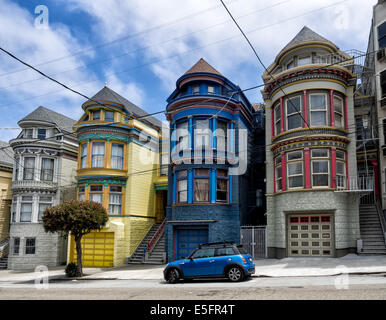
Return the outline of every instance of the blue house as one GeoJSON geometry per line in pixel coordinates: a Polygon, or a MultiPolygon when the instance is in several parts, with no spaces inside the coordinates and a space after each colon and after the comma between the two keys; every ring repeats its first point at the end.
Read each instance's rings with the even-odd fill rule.
{"type": "Polygon", "coordinates": [[[238,87],[201,58],[197,63],[177,80],[176,88],[167,100],[167,116],[171,127],[170,160],[168,191],[168,201],[166,219],[166,248],[169,261],[188,256],[201,243],[219,241],[227,241],[240,242],[240,226],[247,223],[249,209],[248,196],[256,191],[251,190],[252,183],[250,161],[253,137],[254,116],[252,105],[238,87]]]}

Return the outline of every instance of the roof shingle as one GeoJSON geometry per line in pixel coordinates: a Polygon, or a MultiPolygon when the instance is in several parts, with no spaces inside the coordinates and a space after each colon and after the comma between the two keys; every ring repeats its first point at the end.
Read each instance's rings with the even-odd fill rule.
{"type": "Polygon", "coordinates": [[[202,58],[198,61],[198,62],[191,67],[188,71],[184,73],[184,75],[196,73],[209,73],[218,75],[224,77],[222,74],[215,69],[207,62],[202,58]]]}

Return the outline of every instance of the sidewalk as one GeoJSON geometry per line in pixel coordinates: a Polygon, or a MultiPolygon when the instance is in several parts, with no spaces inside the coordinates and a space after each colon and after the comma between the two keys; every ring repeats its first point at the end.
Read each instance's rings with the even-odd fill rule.
{"type": "MultiPolygon", "coordinates": [[[[255,260],[256,270],[254,277],[293,277],[316,276],[328,276],[337,275],[342,273],[357,274],[380,273],[386,273],[386,256],[358,256],[354,254],[350,254],[340,258],[299,258],[267,259],[255,260]]],[[[133,264],[110,268],[83,268],[84,276],[80,279],[85,280],[112,280],[116,279],[123,280],[163,280],[163,270],[166,265],[151,265],[133,264]]],[[[5,270],[0,270],[0,282],[5,281],[17,282],[33,280],[42,275],[36,274],[32,271],[24,272],[5,270]]],[[[49,275],[50,279],[73,280],[73,278],[67,278],[64,272],[64,267],[57,267],[49,270],[49,275]]]]}

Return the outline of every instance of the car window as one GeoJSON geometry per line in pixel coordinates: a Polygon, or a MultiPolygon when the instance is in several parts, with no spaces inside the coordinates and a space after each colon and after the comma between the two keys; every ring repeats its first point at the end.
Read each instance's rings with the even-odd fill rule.
{"type": "Polygon", "coordinates": [[[233,255],[237,254],[233,248],[229,247],[227,248],[217,248],[216,251],[215,256],[224,256],[233,255]]]}
{"type": "Polygon", "coordinates": [[[200,249],[195,252],[191,257],[194,258],[202,258],[213,257],[215,249],[213,248],[207,248],[205,249],[200,249]]]}
{"type": "Polygon", "coordinates": [[[242,247],[238,247],[238,249],[241,255],[242,254],[248,254],[248,252],[242,247]]]}

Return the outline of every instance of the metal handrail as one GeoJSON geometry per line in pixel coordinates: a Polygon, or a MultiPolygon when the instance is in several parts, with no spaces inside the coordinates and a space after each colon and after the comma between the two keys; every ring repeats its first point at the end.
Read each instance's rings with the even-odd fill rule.
{"type": "Polygon", "coordinates": [[[382,231],[384,236],[384,241],[386,245],[386,226],[385,215],[384,217],[381,205],[379,198],[376,202],[376,208],[381,224],[382,231]]]}
{"type": "Polygon", "coordinates": [[[154,235],[151,240],[148,241],[147,245],[146,252],[150,253],[154,248],[160,238],[163,233],[166,223],[166,217],[154,235]]]}

